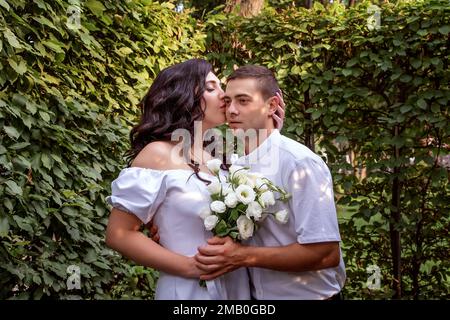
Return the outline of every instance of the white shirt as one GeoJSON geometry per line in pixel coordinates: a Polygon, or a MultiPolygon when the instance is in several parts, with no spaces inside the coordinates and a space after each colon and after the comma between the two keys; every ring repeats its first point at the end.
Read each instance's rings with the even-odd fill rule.
{"type": "MultiPolygon", "coordinates": [[[[262,222],[261,227],[248,241],[248,245],[261,246],[284,246],[297,242],[301,244],[341,241],[334,200],[332,179],[328,168],[322,159],[305,146],[280,134],[278,130],[274,130],[262,144],[248,155],[238,158],[233,164],[244,166],[249,166],[251,171],[260,173],[277,185],[283,188],[293,196],[286,204],[278,200],[273,209],[272,213],[285,208],[289,211],[289,221],[285,224],[278,224],[270,216],[262,222]]],[[[339,267],[305,272],[284,272],[260,268],[249,268],[251,281],[253,285],[252,296],[257,299],[327,299],[342,290],[346,277],[344,263],[341,255],[339,267]]]]}
{"type": "MultiPolygon", "coordinates": [[[[205,184],[196,177],[190,169],[157,170],[133,167],[123,169],[117,179],[112,182],[112,195],[106,199],[112,206],[135,215],[146,225],[154,216],[154,223],[159,227],[160,245],[176,253],[187,256],[194,256],[199,246],[205,245],[207,240],[213,236],[211,232],[207,231],[199,214],[204,207],[209,207],[210,196],[205,184]]],[[[160,272],[155,295],[155,299],[171,300],[248,299],[250,298],[250,291],[248,275],[246,269],[239,269],[211,281],[207,281],[207,288],[201,287],[198,279],[189,279],[160,272]]],[[[210,180],[214,177],[200,171],[202,178],[210,180]]]]}

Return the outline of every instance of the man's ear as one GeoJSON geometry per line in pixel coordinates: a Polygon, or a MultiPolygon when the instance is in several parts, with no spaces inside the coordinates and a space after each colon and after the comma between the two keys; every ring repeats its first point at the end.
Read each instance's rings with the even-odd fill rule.
{"type": "Polygon", "coordinates": [[[277,96],[272,96],[274,97],[269,98],[269,110],[268,114],[271,116],[276,113],[277,107],[279,104],[279,100],[277,96]]]}

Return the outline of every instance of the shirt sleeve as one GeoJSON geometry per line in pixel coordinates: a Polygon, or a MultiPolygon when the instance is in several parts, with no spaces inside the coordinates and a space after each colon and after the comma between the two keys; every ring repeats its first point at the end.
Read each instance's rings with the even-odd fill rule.
{"type": "Polygon", "coordinates": [[[294,216],[294,224],[297,235],[297,241],[302,244],[335,241],[341,241],[338,225],[336,210],[334,199],[333,186],[331,175],[329,169],[321,159],[305,158],[300,160],[296,160],[289,171],[288,184],[292,199],[289,201],[290,209],[294,216]]]}
{"type": "Polygon", "coordinates": [[[166,176],[164,171],[133,167],[122,170],[118,178],[113,181],[111,186],[112,192],[111,196],[107,197],[106,201],[115,208],[134,214],[137,217],[145,224],[150,221],[165,198],[167,188],[166,183],[166,176]]]}

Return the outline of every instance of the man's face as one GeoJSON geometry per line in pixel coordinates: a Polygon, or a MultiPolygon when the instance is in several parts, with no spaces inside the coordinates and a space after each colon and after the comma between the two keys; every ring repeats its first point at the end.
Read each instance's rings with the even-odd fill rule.
{"type": "Polygon", "coordinates": [[[272,115],[275,110],[275,106],[271,106],[272,97],[265,101],[260,90],[258,88],[256,79],[235,79],[228,82],[226,88],[224,100],[226,104],[226,117],[231,129],[241,129],[245,131],[249,129],[269,129],[269,127],[272,122],[272,115]]]}

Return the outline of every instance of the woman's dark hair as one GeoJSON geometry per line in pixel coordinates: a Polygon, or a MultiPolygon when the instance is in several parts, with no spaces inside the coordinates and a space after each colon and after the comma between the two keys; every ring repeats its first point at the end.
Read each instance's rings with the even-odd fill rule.
{"type": "Polygon", "coordinates": [[[139,105],[141,109],[141,117],[139,123],[130,131],[131,148],[127,151],[126,155],[129,165],[144,147],[148,144],[154,141],[170,141],[172,133],[177,129],[184,129],[188,130],[193,138],[194,125],[194,121],[203,119],[204,113],[201,107],[201,103],[205,88],[205,84],[208,73],[212,71],[212,67],[207,61],[200,59],[193,59],[174,65],[163,70],[158,74],[153,83],[139,105]]]}

